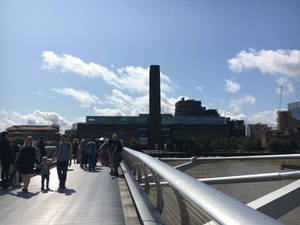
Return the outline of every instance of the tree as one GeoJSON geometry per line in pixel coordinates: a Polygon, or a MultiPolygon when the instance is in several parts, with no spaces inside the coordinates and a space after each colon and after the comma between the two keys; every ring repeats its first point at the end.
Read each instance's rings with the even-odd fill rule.
{"type": "Polygon", "coordinates": [[[134,138],[130,138],[132,139],[125,140],[125,146],[129,146],[128,147],[138,151],[140,151],[141,147],[141,146],[138,140],[134,138]]]}
{"type": "Polygon", "coordinates": [[[269,150],[275,152],[280,152],[282,148],[281,145],[280,140],[278,138],[272,137],[274,138],[271,138],[267,145],[269,150]]]}

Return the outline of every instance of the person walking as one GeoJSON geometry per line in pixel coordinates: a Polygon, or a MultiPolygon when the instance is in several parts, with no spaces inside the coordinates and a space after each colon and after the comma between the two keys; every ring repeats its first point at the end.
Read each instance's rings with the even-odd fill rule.
{"type": "Polygon", "coordinates": [[[112,138],[113,141],[111,150],[112,150],[111,156],[112,160],[113,168],[113,173],[110,175],[114,176],[118,176],[118,168],[121,161],[121,153],[123,148],[121,143],[119,139],[117,134],[115,133],[113,133],[112,138]]]}
{"type": "Polygon", "coordinates": [[[20,182],[20,175],[18,171],[17,164],[17,160],[19,156],[20,152],[20,149],[15,139],[14,138],[11,142],[11,147],[10,145],[11,151],[11,155],[12,163],[10,167],[10,179],[13,186],[17,186],[20,182]]]}
{"type": "Polygon", "coordinates": [[[78,148],[79,146],[78,139],[74,139],[73,142],[72,147],[72,151],[74,163],[75,165],[75,160],[77,164],[78,162],[78,148]]]}
{"type": "Polygon", "coordinates": [[[88,142],[86,148],[86,152],[88,160],[88,170],[90,171],[95,170],[95,161],[97,148],[96,139],[94,136],[91,141],[88,142]]]}
{"type": "Polygon", "coordinates": [[[99,154],[99,161],[100,161],[102,166],[106,166],[108,165],[109,157],[109,148],[110,150],[109,140],[110,139],[106,138],[104,139],[104,143],[101,144],[99,154]]]}
{"type": "Polygon", "coordinates": [[[46,152],[45,147],[44,138],[42,135],[36,145],[39,158],[40,162],[42,158],[43,157],[47,155],[46,152]]]}
{"type": "Polygon", "coordinates": [[[17,162],[18,168],[22,178],[23,184],[24,182],[24,187],[21,191],[28,192],[28,186],[30,182],[30,177],[34,172],[34,164],[38,162],[36,151],[36,149],[34,147],[33,140],[31,136],[27,136],[25,139],[25,141],[23,147],[20,152],[20,154],[17,160],[17,162]]]}
{"type": "Polygon", "coordinates": [[[80,166],[83,170],[83,168],[88,166],[86,166],[87,162],[86,152],[86,148],[88,141],[88,136],[85,136],[84,139],[81,140],[80,147],[80,166]]]}
{"type": "Polygon", "coordinates": [[[46,190],[49,191],[50,189],[49,190],[50,169],[51,163],[46,156],[43,156],[41,162],[40,166],[41,182],[41,191],[45,192],[44,184],[46,179],[46,190]]]}
{"type": "Polygon", "coordinates": [[[9,187],[9,172],[10,166],[12,162],[12,156],[10,146],[10,142],[8,138],[8,132],[4,131],[1,133],[0,148],[0,158],[2,167],[1,176],[2,184],[3,188],[5,188],[9,187]]]}
{"type": "Polygon", "coordinates": [[[65,182],[66,184],[67,174],[68,165],[70,167],[72,164],[72,148],[71,144],[67,142],[67,139],[65,135],[61,135],[60,143],[58,145],[57,149],[54,153],[52,160],[52,164],[54,160],[57,155],[57,170],[59,181],[59,189],[66,189],[65,182]]]}

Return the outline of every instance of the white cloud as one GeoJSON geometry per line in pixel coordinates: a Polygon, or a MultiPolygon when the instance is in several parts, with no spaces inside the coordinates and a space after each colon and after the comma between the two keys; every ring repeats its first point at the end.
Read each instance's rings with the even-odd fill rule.
{"type": "Polygon", "coordinates": [[[233,93],[236,93],[238,90],[239,92],[240,86],[238,83],[231,80],[227,80],[226,78],[225,82],[226,81],[225,87],[225,91],[233,93]]]}
{"type": "MultiPolygon", "coordinates": [[[[149,68],[146,68],[129,66],[122,68],[116,69],[116,72],[113,71],[104,66],[92,62],[86,63],[79,58],[66,54],[58,55],[51,51],[44,51],[42,55],[43,61],[43,68],[48,70],[52,70],[59,69],[63,72],[72,72],[87,77],[91,78],[98,77],[102,78],[105,82],[119,89],[124,90],[128,90],[132,92],[147,93],[149,89],[149,68]]],[[[169,77],[161,72],[161,88],[163,92],[170,92],[175,87],[169,77]]]]}
{"type": "Polygon", "coordinates": [[[228,118],[226,117],[228,117],[232,119],[233,120],[245,120],[246,116],[246,115],[241,113],[237,114],[234,114],[230,112],[221,110],[218,110],[218,111],[220,115],[220,116],[228,118]]]}
{"type": "Polygon", "coordinates": [[[247,117],[247,123],[250,124],[254,124],[258,123],[267,124],[270,126],[274,127],[277,126],[277,110],[275,109],[273,110],[268,110],[259,112],[255,114],[253,114],[247,117]]]}
{"type": "Polygon", "coordinates": [[[254,104],[256,100],[253,96],[249,95],[245,95],[244,97],[238,99],[232,100],[230,102],[230,107],[232,108],[233,112],[238,113],[240,113],[242,111],[242,107],[245,105],[250,104],[254,104]]]}
{"type": "Polygon", "coordinates": [[[236,56],[236,57],[228,60],[229,66],[230,69],[235,72],[241,72],[245,69],[253,69],[258,68],[262,73],[277,74],[281,74],[295,78],[300,78],[300,50],[285,50],[279,49],[274,51],[272,50],[263,50],[257,51],[253,49],[249,49],[249,52],[245,51],[240,51],[236,56]]]}
{"type": "Polygon", "coordinates": [[[74,119],[74,123],[82,122],[86,122],[86,117],[82,116],[81,117],[77,117],[74,119]]]}
{"type": "Polygon", "coordinates": [[[200,86],[198,86],[195,88],[201,92],[203,91],[204,87],[200,86]]]}
{"type": "Polygon", "coordinates": [[[94,107],[94,111],[96,115],[101,116],[125,116],[125,114],[120,110],[119,109],[105,108],[99,109],[101,108],[94,107]]]}
{"type": "Polygon", "coordinates": [[[294,92],[294,88],[292,84],[287,78],[281,77],[276,80],[277,83],[280,87],[279,87],[276,89],[276,93],[280,94],[281,92],[281,88],[279,88],[282,86],[282,93],[283,95],[287,95],[294,92]]]}
{"type": "MultiPolygon", "coordinates": [[[[173,114],[174,116],[175,112],[175,103],[180,100],[183,96],[177,97],[178,98],[171,97],[169,98],[166,94],[162,93],[161,96],[161,112],[164,113],[173,114]]],[[[188,99],[188,97],[184,97],[187,99],[188,99]]]]}
{"type": "Polygon", "coordinates": [[[273,110],[267,110],[256,113],[250,115],[246,115],[242,113],[234,114],[234,113],[222,110],[218,110],[221,116],[225,117],[229,117],[233,120],[244,120],[246,124],[254,124],[259,123],[266,124],[273,127],[277,126],[277,110],[275,109],[273,110]]]}
{"type": "Polygon", "coordinates": [[[107,95],[105,96],[107,101],[107,103],[121,107],[124,110],[128,110],[131,104],[132,105],[134,103],[133,98],[126,94],[118,90],[114,89],[113,88],[112,95],[107,95]]]}
{"type": "MultiPolygon", "coordinates": [[[[113,107],[109,107],[105,112],[101,112],[100,114],[103,114],[111,112],[117,112],[118,115],[123,114],[121,115],[126,115],[135,116],[142,113],[149,113],[149,96],[148,94],[140,96],[134,97],[132,97],[124,93],[119,90],[114,89],[111,95],[106,95],[105,98],[105,104],[111,105],[113,107]],[[118,111],[113,111],[113,110],[117,110],[118,111]]],[[[177,98],[169,97],[164,93],[162,91],[161,96],[161,112],[163,113],[167,113],[174,114],[175,110],[175,103],[180,100],[181,96],[177,98]]]]}
{"type": "Polygon", "coordinates": [[[27,114],[21,114],[15,111],[11,111],[9,112],[2,110],[0,113],[1,118],[0,123],[0,129],[3,130],[13,125],[49,125],[56,124],[60,126],[61,131],[62,131],[71,127],[72,123],[67,120],[58,114],[54,112],[44,112],[39,110],[35,110],[33,113],[27,114]]]}
{"type": "Polygon", "coordinates": [[[88,107],[92,104],[101,104],[101,103],[98,97],[86,91],[80,90],[76,90],[72,88],[66,88],[66,87],[61,89],[53,88],[52,87],[52,91],[54,91],[60,94],[70,96],[75,100],[81,103],[81,107],[88,107]]]}

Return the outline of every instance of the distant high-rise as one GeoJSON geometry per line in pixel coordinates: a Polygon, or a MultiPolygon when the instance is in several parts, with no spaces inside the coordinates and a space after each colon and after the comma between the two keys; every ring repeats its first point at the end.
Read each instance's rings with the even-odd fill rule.
{"type": "Polygon", "coordinates": [[[160,67],[157,65],[151,65],[150,68],[150,78],[149,103],[149,148],[153,150],[156,144],[159,146],[161,141],[160,132],[161,134],[161,104],[160,83],[160,67]]]}
{"type": "Polygon", "coordinates": [[[300,120],[300,101],[296,102],[293,102],[288,104],[288,112],[289,110],[292,114],[292,117],[297,120],[300,120]]]}
{"type": "Polygon", "coordinates": [[[277,121],[278,125],[277,125],[279,130],[282,132],[292,129],[292,113],[290,111],[282,110],[277,112],[277,121]]]}

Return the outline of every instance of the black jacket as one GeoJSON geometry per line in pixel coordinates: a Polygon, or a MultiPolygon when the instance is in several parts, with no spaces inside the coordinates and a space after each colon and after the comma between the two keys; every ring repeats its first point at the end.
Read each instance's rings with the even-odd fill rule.
{"type": "Polygon", "coordinates": [[[0,144],[0,159],[3,161],[10,162],[12,161],[12,157],[10,148],[10,144],[9,140],[5,139],[1,139],[0,144]]]}

